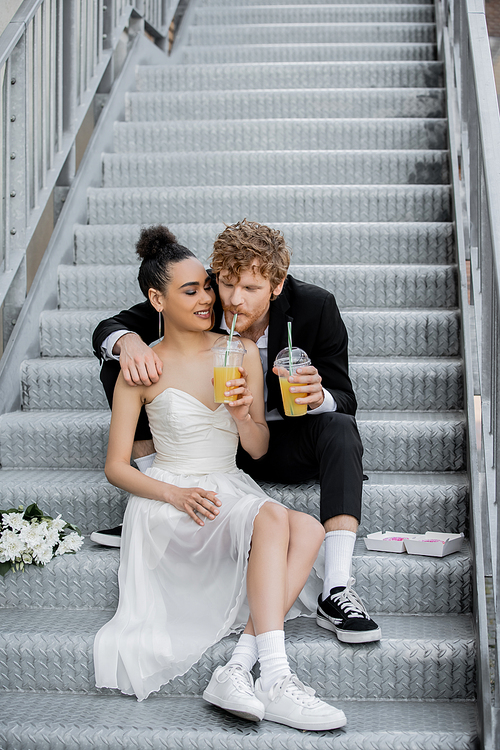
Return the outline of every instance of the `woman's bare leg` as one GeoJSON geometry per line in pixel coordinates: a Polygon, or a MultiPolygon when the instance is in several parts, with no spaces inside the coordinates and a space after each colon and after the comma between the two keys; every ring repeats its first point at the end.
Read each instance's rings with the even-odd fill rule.
{"type": "Polygon", "coordinates": [[[247,593],[251,615],[244,632],[253,635],[283,628],[284,617],[297,598],[307,579],[324,537],[323,527],[311,516],[267,502],[261,509],[255,520],[247,576],[247,593]]]}

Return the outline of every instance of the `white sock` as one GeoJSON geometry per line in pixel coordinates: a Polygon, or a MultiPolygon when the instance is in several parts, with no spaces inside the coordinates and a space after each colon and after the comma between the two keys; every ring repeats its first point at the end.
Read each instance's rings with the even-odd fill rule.
{"type": "Polygon", "coordinates": [[[284,634],[284,630],[274,630],[256,636],[256,640],[260,669],[260,677],[263,691],[267,691],[279,680],[287,676],[291,673],[285,649],[284,634]]]}
{"type": "Polygon", "coordinates": [[[143,473],[149,468],[151,467],[153,463],[157,453],[154,453],[149,455],[133,459],[139,470],[143,473]]]}
{"type": "Polygon", "coordinates": [[[256,636],[243,633],[240,638],[227,665],[238,664],[248,671],[251,671],[258,658],[258,652],[256,640],[256,636]]]}
{"type": "Polygon", "coordinates": [[[331,588],[347,585],[350,575],[352,558],[356,537],[355,533],[345,530],[326,532],[325,541],[325,569],[322,599],[329,597],[331,588]]]}

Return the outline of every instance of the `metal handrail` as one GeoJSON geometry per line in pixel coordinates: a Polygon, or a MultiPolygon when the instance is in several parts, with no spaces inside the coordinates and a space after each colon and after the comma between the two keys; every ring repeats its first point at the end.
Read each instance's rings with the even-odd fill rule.
{"type": "Polygon", "coordinates": [[[131,22],[131,17],[144,19],[146,26],[160,42],[165,39],[180,0],[80,0],[25,0],[0,38],[0,198],[0,311],[3,324],[0,352],[4,348],[27,293],[26,251],[57,184],[70,186],[75,170],[75,139],[97,91],[108,70],[121,35],[131,22]]]}
{"type": "Polygon", "coordinates": [[[463,328],[462,335],[469,435],[468,458],[471,489],[471,539],[474,555],[475,582],[474,591],[474,610],[478,640],[478,695],[482,746],[487,749],[500,748],[500,608],[499,604],[500,560],[497,550],[500,533],[500,515],[497,511],[497,500],[500,489],[500,340],[500,121],[483,0],[436,0],[440,53],[446,64],[450,151],[455,199],[455,216],[463,328]],[[485,578],[492,581],[496,653],[492,655],[491,673],[488,643],[488,620],[485,590],[485,578]],[[475,422],[481,420],[480,439],[476,441],[475,422]],[[495,695],[491,690],[491,676],[495,684],[495,695]]]}

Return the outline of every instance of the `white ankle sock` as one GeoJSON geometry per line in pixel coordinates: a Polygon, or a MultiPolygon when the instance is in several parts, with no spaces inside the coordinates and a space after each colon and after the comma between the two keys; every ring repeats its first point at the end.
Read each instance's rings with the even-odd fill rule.
{"type": "Polygon", "coordinates": [[[284,635],[284,631],[280,630],[274,630],[256,636],[256,640],[260,669],[260,676],[263,690],[267,691],[279,680],[289,675],[291,671],[289,666],[285,648],[284,635]]]}
{"type": "Polygon", "coordinates": [[[327,532],[325,539],[325,571],[322,597],[325,599],[330,595],[330,590],[335,587],[347,585],[350,575],[352,558],[356,537],[355,533],[345,530],[338,530],[336,531],[327,532]]]}
{"type": "Polygon", "coordinates": [[[149,455],[133,459],[139,470],[143,473],[152,465],[157,454],[155,453],[149,455]]]}
{"type": "Polygon", "coordinates": [[[258,652],[257,648],[256,637],[252,635],[243,633],[240,638],[233,652],[228,664],[238,664],[250,672],[258,658],[258,652]]]}

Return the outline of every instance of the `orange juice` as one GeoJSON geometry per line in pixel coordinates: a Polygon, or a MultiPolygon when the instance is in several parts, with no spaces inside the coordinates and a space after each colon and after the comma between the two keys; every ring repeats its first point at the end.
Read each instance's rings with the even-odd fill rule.
{"type": "Polygon", "coordinates": [[[225,396],[225,391],[232,390],[225,385],[227,381],[239,379],[241,375],[238,367],[230,366],[214,366],[214,403],[225,403],[235,401],[237,400],[237,395],[231,396],[225,396]]]}
{"type": "Polygon", "coordinates": [[[298,384],[289,382],[287,377],[279,377],[280,386],[285,414],[287,416],[301,416],[306,414],[307,410],[307,404],[296,404],[294,399],[306,397],[307,393],[290,393],[290,387],[297,387],[298,384]]]}

